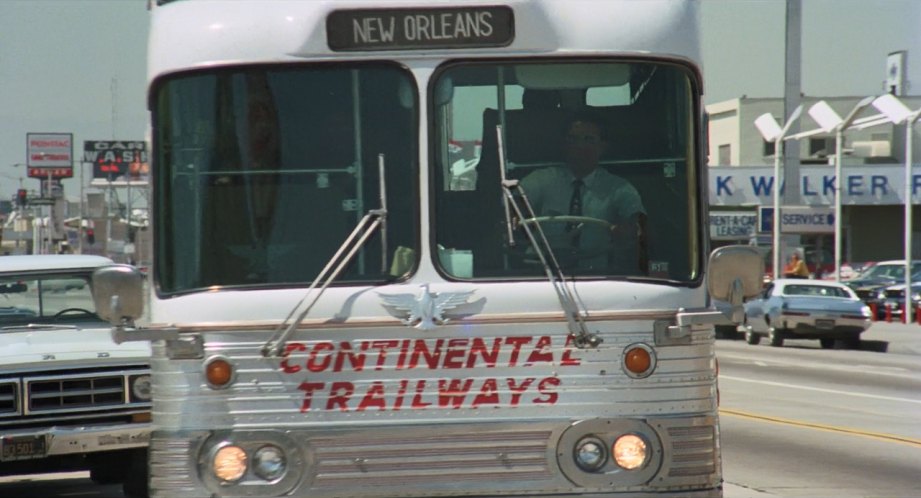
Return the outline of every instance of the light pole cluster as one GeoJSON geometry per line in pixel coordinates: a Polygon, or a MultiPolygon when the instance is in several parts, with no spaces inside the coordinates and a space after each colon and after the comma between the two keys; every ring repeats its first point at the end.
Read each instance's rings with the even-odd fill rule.
{"type": "Polygon", "coordinates": [[[845,118],[841,118],[824,99],[809,107],[808,114],[819,124],[819,128],[787,136],[787,132],[801,114],[802,106],[796,108],[787,119],[783,129],[770,113],[761,114],[753,123],[766,141],[774,143],[774,183],[773,244],[773,278],[780,278],[780,198],[779,193],[781,181],[780,172],[781,144],[786,140],[797,140],[821,133],[834,133],[836,142],[835,153],[835,178],[834,182],[835,200],[835,280],[840,282],[842,245],[842,189],[842,172],[844,132],[848,130],[857,130],[889,123],[906,125],[905,150],[905,190],[904,194],[905,216],[905,256],[906,260],[905,279],[905,304],[906,314],[911,308],[911,279],[912,191],[913,183],[912,166],[913,126],[921,117],[921,109],[912,111],[893,95],[886,94],[877,97],[869,96],[859,101],[845,118]],[[881,113],[858,119],[860,112],[871,104],[881,113]]]}
{"type": "Polygon", "coordinates": [[[874,107],[886,116],[888,120],[895,124],[904,124],[906,133],[905,140],[905,187],[904,196],[905,207],[904,224],[904,249],[906,262],[905,275],[905,315],[911,311],[912,248],[912,202],[913,178],[912,170],[913,130],[914,125],[921,116],[921,108],[913,111],[906,106],[896,97],[890,94],[884,94],[873,101],[874,107]]]}

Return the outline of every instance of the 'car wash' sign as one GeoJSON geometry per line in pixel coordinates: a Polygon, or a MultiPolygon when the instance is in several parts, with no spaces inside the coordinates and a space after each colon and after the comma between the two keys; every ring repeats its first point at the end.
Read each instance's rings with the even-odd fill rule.
{"type": "Polygon", "coordinates": [[[711,240],[746,240],[755,234],[755,230],[757,225],[757,214],[752,211],[711,211],[709,216],[710,236],[711,240]]]}
{"type": "Polygon", "coordinates": [[[139,176],[146,172],[148,158],[145,141],[84,141],[84,161],[88,162],[93,164],[93,177],[112,180],[125,175],[134,176],[139,176]]]}
{"type": "Polygon", "coordinates": [[[510,45],[514,37],[514,18],[511,8],[504,6],[483,6],[479,7],[410,9],[363,9],[334,11],[327,18],[327,42],[331,50],[339,51],[396,50],[442,48],[494,47],[510,45]]]}

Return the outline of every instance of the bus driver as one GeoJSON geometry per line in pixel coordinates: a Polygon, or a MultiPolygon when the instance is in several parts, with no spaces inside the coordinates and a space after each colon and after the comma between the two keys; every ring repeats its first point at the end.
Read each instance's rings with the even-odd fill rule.
{"type": "Polygon", "coordinates": [[[565,129],[565,155],[566,167],[550,167],[538,170],[524,177],[520,183],[537,217],[574,216],[597,219],[610,224],[575,220],[562,223],[543,223],[542,228],[564,267],[574,265],[579,269],[614,270],[625,274],[648,273],[646,249],[646,212],[638,191],[626,180],[599,167],[599,161],[609,144],[602,122],[598,117],[583,113],[572,118],[565,129]]]}

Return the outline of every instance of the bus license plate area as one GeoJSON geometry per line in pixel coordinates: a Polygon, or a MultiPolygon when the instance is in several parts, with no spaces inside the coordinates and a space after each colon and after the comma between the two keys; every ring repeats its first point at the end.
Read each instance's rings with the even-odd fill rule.
{"type": "Polygon", "coordinates": [[[829,330],[833,329],[835,325],[835,321],[832,319],[816,319],[815,324],[816,328],[822,330],[829,330]]]}
{"type": "Polygon", "coordinates": [[[0,461],[11,461],[32,459],[45,457],[47,449],[45,436],[29,436],[12,436],[0,438],[0,461]]]}

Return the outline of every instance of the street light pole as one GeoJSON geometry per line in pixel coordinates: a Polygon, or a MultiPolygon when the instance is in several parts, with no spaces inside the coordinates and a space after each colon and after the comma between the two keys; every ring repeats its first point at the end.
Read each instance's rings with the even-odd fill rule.
{"type": "Polygon", "coordinates": [[[836,282],[841,280],[842,232],[842,201],[843,195],[842,178],[844,131],[852,127],[863,128],[884,123],[879,115],[857,121],[856,117],[860,111],[870,104],[875,99],[872,95],[859,101],[843,120],[823,99],[809,108],[809,114],[819,125],[821,129],[816,131],[830,132],[834,130],[836,143],[835,152],[835,198],[834,211],[835,221],[834,225],[835,249],[834,273],[836,282]]]}
{"type": "Polygon", "coordinates": [[[761,114],[755,121],[755,125],[766,141],[774,141],[774,166],[773,195],[773,224],[772,229],[773,237],[772,241],[773,261],[773,279],[780,279],[780,266],[781,262],[780,251],[781,218],[780,214],[781,208],[780,195],[781,183],[780,172],[782,143],[786,134],[802,112],[802,105],[798,105],[787,119],[782,129],[770,113],[761,114]]]}
{"type": "Polygon", "coordinates": [[[901,102],[898,98],[891,94],[885,94],[873,100],[873,105],[896,125],[904,121],[906,130],[905,143],[905,167],[904,206],[905,210],[904,221],[905,279],[905,310],[903,316],[905,323],[909,323],[907,315],[911,312],[912,252],[912,204],[913,176],[912,172],[913,150],[913,130],[914,124],[921,116],[921,109],[912,111],[901,102]]]}
{"type": "Polygon", "coordinates": [[[84,196],[85,198],[84,189],[84,173],[85,161],[80,161],[80,188],[79,211],[78,234],[78,254],[83,254],[84,226],[84,196]]]}

